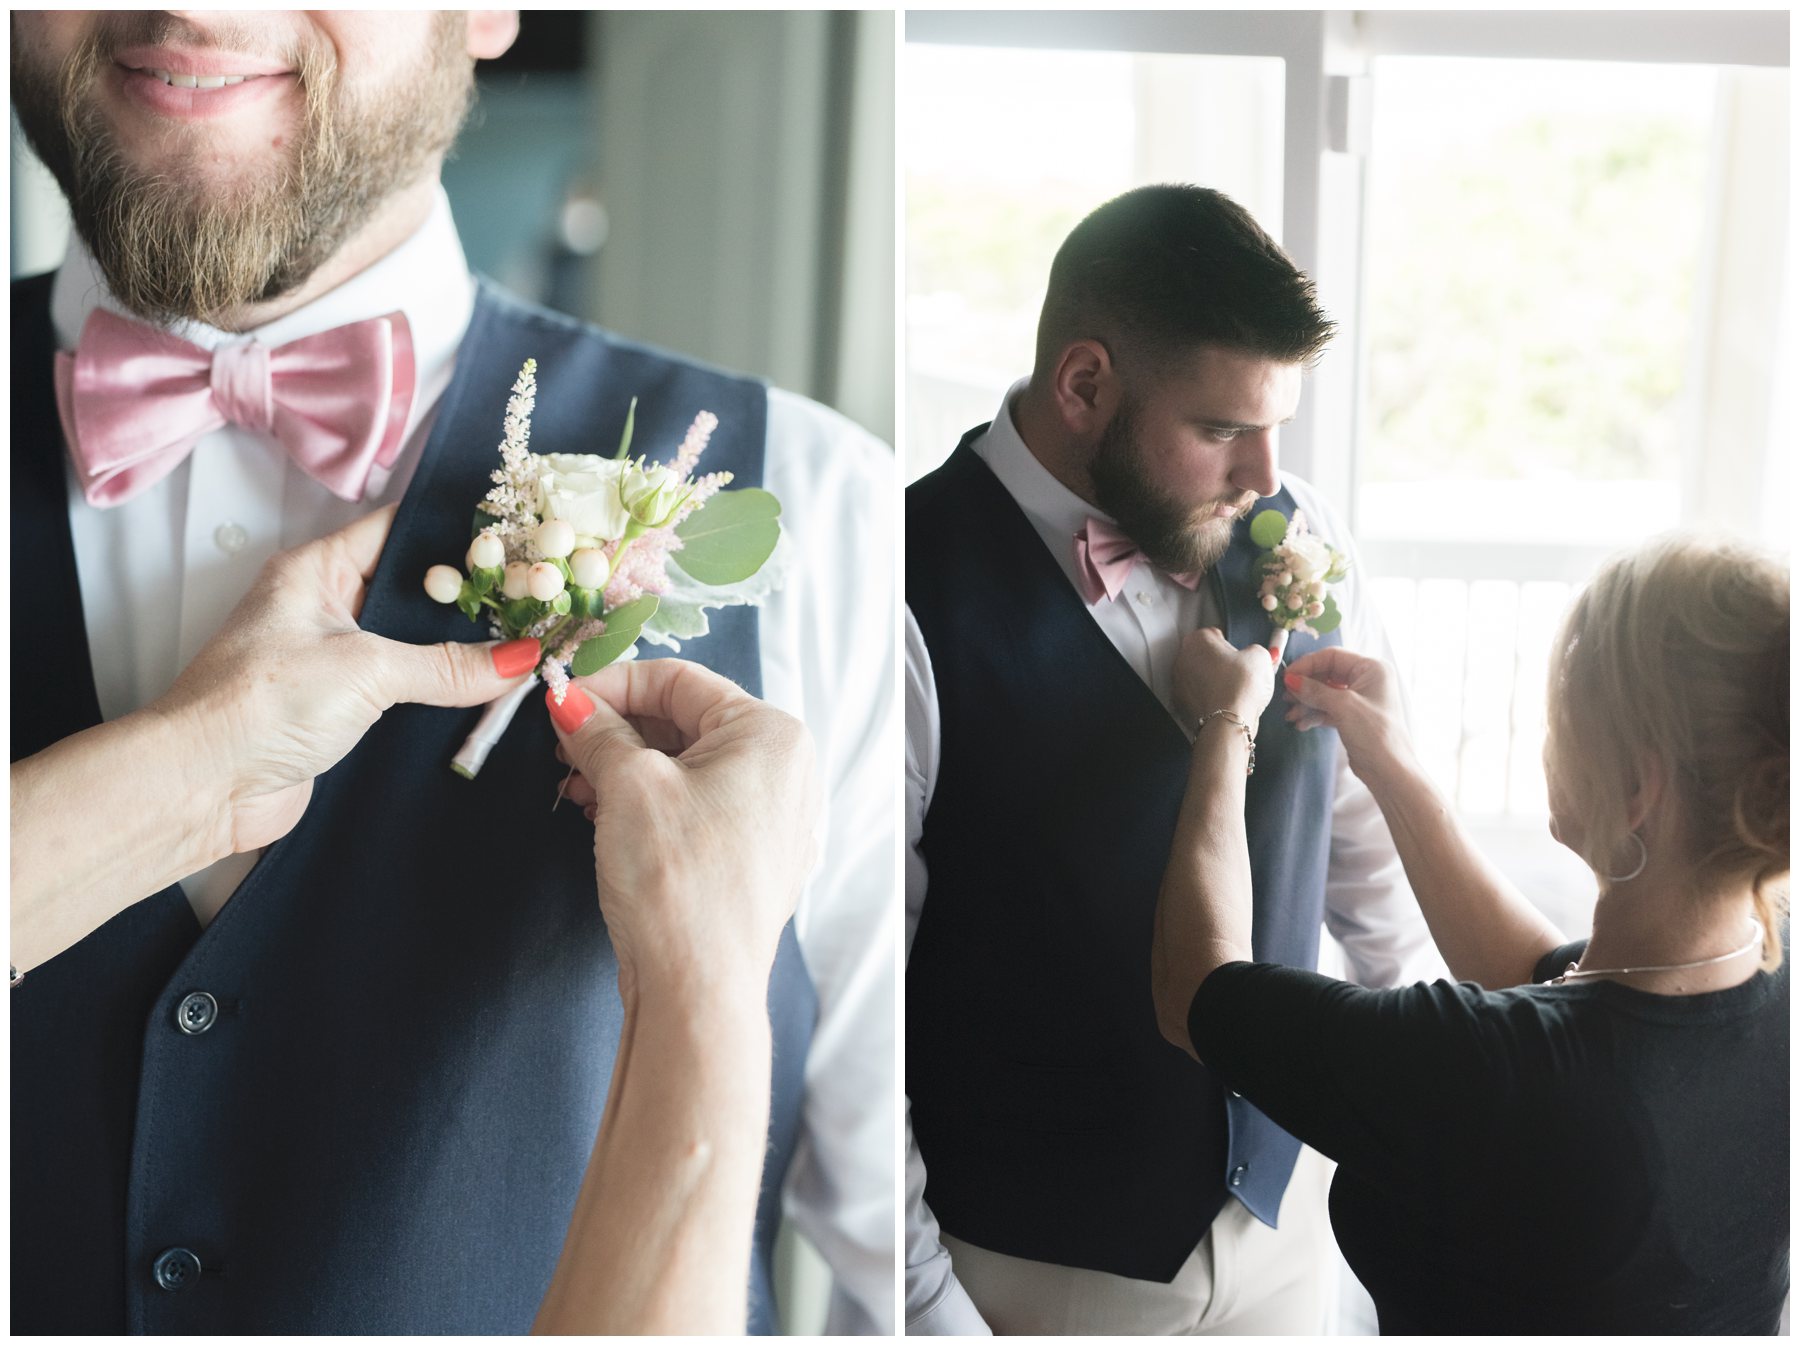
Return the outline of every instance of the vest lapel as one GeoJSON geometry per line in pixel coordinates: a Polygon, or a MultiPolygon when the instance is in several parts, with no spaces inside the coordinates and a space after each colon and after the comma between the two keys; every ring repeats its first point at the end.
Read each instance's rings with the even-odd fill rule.
{"type": "Polygon", "coordinates": [[[29,756],[68,736],[101,722],[70,528],[67,470],[51,375],[55,343],[48,310],[52,273],[13,286],[11,522],[11,557],[16,602],[12,614],[12,704],[26,713],[12,716],[12,761],[29,756]]]}

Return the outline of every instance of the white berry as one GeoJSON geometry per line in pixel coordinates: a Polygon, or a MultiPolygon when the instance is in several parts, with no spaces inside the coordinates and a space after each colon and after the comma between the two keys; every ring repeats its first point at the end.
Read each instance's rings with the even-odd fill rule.
{"type": "Polygon", "coordinates": [[[1261,602],[1262,607],[1266,611],[1274,611],[1278,605],[1278,600],[1275,595],[1271,593],[1263,596],[1261,602]]]}
{"type": "Polygon", "coordinates": [[[564,590],[565,584],[561,571],[555,566],[547,562],[538,562],[530,566],[527,579],[529,593],[532,598],[546,602],[551,601],[564,590]]]}
{"type": "Polygon", "coordinates": [[[467,560],[471,571],[478,568],[487,569],[503,565],[505,558],[504,546],[499,537],[488,531],[483,531],[474,538],[468,551],[467,560]]]}
{"type": "Polygon", "coordinates": [[[531,564],[523,561],[513,561],[505,566],[502,582],[502,591],[507,600],[525,598],[529,592],[528,576],[531,568],[531,564]]]}
{"type": "Polygon", "coordinates": [[[536,547],[544,557],[552,559],[567,557],[575,548],[575,532],[572,524],[562,520],[550,520],[540,525],[535,534],[536,547]]]}
{"type": "Polygon", "coordinates": [[[1305,610],[1307,618],[1315,618],[1321,616],[1324,611],[1324,605],[1320,602],[1315,601],[1308,604],[1305,610]]]}
{"type": "Polygon", "coordinates": [[[597,589],[604,586],[610,574],[610,562],[603,551],[591,548],[584,548],[574,552],[569,561],[575,585],[587,589],[597,589]]]}
{"type": "Polygon", "coordinates": [[[1305,597],[1297,591],[1290,594],[1287,599],[1287,605],[1290,609],[1297,610],[1302,609],[1305,603],[1305,597]]]}
{"type": "Polygon", "coordinates": [[[429,568],[424,577],[424,586],[427,593],[434,601],[445,604],[455,603],[460,593],[463,582],[463,575],[451,566],[440,564],[429,568]]]}

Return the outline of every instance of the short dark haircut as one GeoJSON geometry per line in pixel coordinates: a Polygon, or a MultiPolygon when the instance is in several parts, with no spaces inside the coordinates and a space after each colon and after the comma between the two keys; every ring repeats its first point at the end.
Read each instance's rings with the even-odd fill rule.
{"type": "Polygon", "coordinates": [[[1157,184],[1133,189],[1096,208],[1069,234],[1054,258],[1037,335],[1036,370],[1045,376],[1070,342],[1090,338],[1105,342],[1114,362],[1143,367],[1202,345],[1217,345],[1282,362],[1311,365],[1331,339],[1336,327],[1319,306],[1314,285],[1242,206],[1215,190],[1187,184],[1157,184]]]}

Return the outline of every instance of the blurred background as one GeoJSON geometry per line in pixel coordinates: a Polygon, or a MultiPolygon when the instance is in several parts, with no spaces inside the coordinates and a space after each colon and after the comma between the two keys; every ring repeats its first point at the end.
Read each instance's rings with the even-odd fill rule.
{"type": "MultiPolygon", "coordinates": [[[[894,437],[894,19],[890,12],[667,13],[523,11],[519,40],[505,58],[478,67],[479,102],[442,176],[470,264],[513,291],[640,340],[756,376],[834,407],[891,444],[894,437]]],[[[62,260],[69,230],[61,196],[17,130],[12,139],[11,248],[13,277],[50,271],[62,260]]],[[[778,1244],[777,1278],[786,1330],[814,1334],[824,1329],[832,1282],[821,1258],[788,1228],[778,1244]]]]}
{"type": "MultiPolygon", "coordinates": [[[[1591,928],[1592,876],[1549,838],[1540,756],[1547,649],[1570,596],[1608,553],[1682,524],[1723,528],[1787,552],[1792,454],[1793,287],[1788,259],[1789,21],[1786,12],[1209,12],[910,13],[902,56],[906,245],[905,478],[934,468],[1031,365],[1036,318],[1054,249],[1086,211],[1135,184],[1180,179],[1217,187],[1244,204],[1314,279],[1340,329],[1282,440],[1282,467],[1321,486],[1348,520],[1409,688],[1414,730],[1429,767],[1501,865],[1572,937],[1591,928]]],[[[1348,1274],[1340,1332],[1373,1332],[1366,1302],[1348,1274]]]]}

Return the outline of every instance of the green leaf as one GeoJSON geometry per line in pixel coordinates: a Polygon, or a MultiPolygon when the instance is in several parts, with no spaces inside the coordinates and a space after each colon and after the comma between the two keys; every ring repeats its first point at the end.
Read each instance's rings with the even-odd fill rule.
{"type": "Polygon", "coordinates": [[[540,601],[529,597],[507,600],[502,606],[502,615],[506,624],[513,630],[523,630],[545,615],[546,605],[540,601]]]}
{"type": "Polygon", "coordinates": [[[630,402],[619,447],[615,455],[615,460],[622,460],[626,458],[634,434],[635,410],[638,398],[633,397],[630,402]]]}
{"type": "Polygon", "coordinates": [[[471,574],[471,581],[477,595],[486,595],[500,588],[504,577],[504,566],[500,567],[477,567],[471,574]]]}
{"type": "Polygon", "coordinates": [[[720,491],[674,530],[685,545],[669,558],[694,579],[708,585],[729,585],[750,578],[769,559],[779,539],[780,502],[770,493],[759,488],[720,491]]]}
{"type": "Polygon", "coordinates": [[[572,605],[572,599],[568,589],[563,589],[550,602],[550,610],[560,617],[569,615],[572,605]]]}
{"type": "Polygon", "coordinates": [[[474,514],[471,531],[471,539],[485,529],[493,526],[496,522],[498,516],[478,506],[474,514]]]}
{"type": "Polygon", "coordinates": [[[1323,600],[1324,611],[1320,617],[1308,619],[1308,624],[1317,635],[1324,635],[1336,629],[1342,621],[1342,615],[1333,597],[1328,595],[1323,600]]]}
{"type": "Polygon", "coordinates": [[[1289,524],[1287,518],[1275,509],[1266,509],[1256,514],[1251,520],[1250,539],[1259,547],[1269,551],[1279,545],[1285,537],[1289,524]]]}
{"type": "Polygon", "coordinates": [[[562,575],[566,586],[572,584],[573,580],[572,571],[565,558],[550,558],[550,563],[554,565],[562,575]]]}
{"type": "Polygon", "coordinates": [[[587,676],[612,663],[636,642],[645,622],[656,612],[659,601],[656,595],[645,595],[606,614],[607,630],[601,635],[584,642],[578,649],[571,663],[571,672],[577,676],[587,676]]]}
{"type": "Polygon", "coordinates": [[[480,597],[472,582],[465,579],[456,599],[456,606],[472,621],[478,618],[481,607],[480,597]]]}

